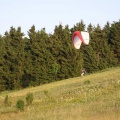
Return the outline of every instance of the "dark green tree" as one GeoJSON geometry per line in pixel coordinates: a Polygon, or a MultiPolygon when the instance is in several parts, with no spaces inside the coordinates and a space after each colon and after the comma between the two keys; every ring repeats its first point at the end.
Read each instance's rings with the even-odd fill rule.
{"type": "Polygon", "coordinates": [[[27,43],[26,44],[26,49],[27,55],[26,57],[28,61],[26,64],[26,71],[24,76],[22,77],[27,80],[24,80],[28,82],[30,86],[34,86],[38,85],[52,81],[51,78],[50,73],[49,75],[49,70],[51,66],[52,61],[53,63],[51,52],[50,54],[49,43],[50,43],[48,35],[45,31],[45,28],[44,28],[39,31],[35,31],[35,27],[34,24],[28,32],[28,34],[29,38],[27,43]]]}
{"type": "Polygon", "coordinates": [[[0,36],[0,91],[2,91],[6,89],[6,84],[4,78],[6,74],[4,70],[5,68],[5,61],[4,56],[6,51],[5,48],[5,41],[4,41],[2,36],[0,36]]]}
{"type": "Polygon", "coordinates": [[[91,23],[90,23],[87,28],[87,30],[89,33],[90,34],[93,32],[94,28],[91,23]]]}
{"type": "Polygon", "coordinates": [[[111,24],[111,29],[110,29],[108,42],[110,46],[114,53],[115,57],[116,59],[117,57],[117,61],[118,61],[116,65],[120,64],[120,20],[117,22],[115,22],[111,24]]]}
{"type": "Polygon", "coordinates": [[[4,53],[5,66],[3,66],[7,69],[3,70],[7,73],[6,74],[4,79],[6,80],[6,86],[7,88],[5,89],[12,89],[21,88],[21,82],[20,84],[21,77],[23,73],[24,61],[24,42],[22,37],[25,35],[21,32],[21,28],[19,27],[18,26],[17,31],[15,28],[11,27],[9,32],[6,32],[4,38],[4,39],[6,43],[5,45],[6,51],[5,55],[4,53]]]}

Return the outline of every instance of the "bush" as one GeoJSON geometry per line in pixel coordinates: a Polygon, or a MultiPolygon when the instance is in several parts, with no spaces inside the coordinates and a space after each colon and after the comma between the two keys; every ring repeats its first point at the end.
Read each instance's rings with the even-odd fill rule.
{"type": "Polygon", "coordinates": [[[84,82],[85,85],[90,84],[90,80],[87,80],[85,81],[84,82]]]}
{"type": "Polygon", "coordinates": [[[10,103],[9,98],[7,94],[4,101],[4,105],[7,106],[11,106],[11,101],[10,103]]]}
{"type": "Polygon", "coordinates": [[[17,109],[23,111],[24,109],[24,101],[20,99],[20,100],[17,101],[16,106],[17,109]]]}
{"type": "Polygon", "coordinates": [[[28,93],[26,97],[26,99],[27,105],[31,105],[33,101],[33,94],[32,93],[28,93]]]}
{"type": "Polygon", "coordinates": [[[48,96],[48,92],[49,91],[45,90],[44,93],[47,97],[48,96]]]}

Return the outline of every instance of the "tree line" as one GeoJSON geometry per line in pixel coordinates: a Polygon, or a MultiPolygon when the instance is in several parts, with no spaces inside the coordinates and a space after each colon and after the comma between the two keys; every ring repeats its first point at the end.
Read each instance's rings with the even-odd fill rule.
{"type": "Polygon", "coordinates": [[[120,20],[116,22],[111,23],[107,22],[103,28],[98,24],[95,26],[90,23],[87,27],[82,19],[81,21],[77,23],[71,28],[67,25],[63,27],[62,24],[56,25],[53,33],[46,33],[45,27],[40,30],[36,30],[34,24],[28,31],[28,37],[25,37],[24,33],[21,31],[21,27],[15,28],[12,26],[9,31],[6,31],[4,35],[0,35],[0,91],[9,90],[20,89],[31,86],[36,86],[64,79],[80,76],[81,69],[85,69],[89,73],[116,66],[120,65],[120,20]],[[75,49],[72,44],[72,35],[75,30],[82,31],[87,30],[90,34],[90,43],[86,46],[82,44],[81,48],[78,50],[75,49]]]}

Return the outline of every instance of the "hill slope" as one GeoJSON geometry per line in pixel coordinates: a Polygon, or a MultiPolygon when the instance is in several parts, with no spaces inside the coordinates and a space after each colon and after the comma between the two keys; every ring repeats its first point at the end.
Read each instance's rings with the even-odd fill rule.
{"type": "Polygon", "coordinates": [[[81,77],[73,78],[56,82],[36,87],[24,89],[25,90],[14,91],[10,92],[6,91],[0,94],[0,120],[16,120],[19,116],[19,120],[75,120],[108,120],[119,120],[120,118],[120,112],[119,114],[120,108],[120,68],[115,68],[104,71],[102,71],[98,73],[88,75],[81,77]],[[33,104],[29,106],[25,106],[25,108],[23,112],[17,111],[16,106],[15,106],[18,99],[22,99],[25,103],[26,94],[29,93],[29,92],[33,94],[34,98],[33,104]],[[11,102],[11,106],[5,106],[4,104],[4,100],[6,96],[7,94],[9,97],[9,101],[11,102]]]}

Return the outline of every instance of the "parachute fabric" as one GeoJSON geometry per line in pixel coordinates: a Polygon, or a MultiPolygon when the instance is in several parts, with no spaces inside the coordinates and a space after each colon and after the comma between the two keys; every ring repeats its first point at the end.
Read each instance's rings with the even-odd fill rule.
{"type": "Polygon", "coordinates": [[[80,49],[80,47],[82,43],[86,45],[90,44],[89,43],[89,33],[88,32],[80,31],[82,32],[76,31],[75,31],[72,36],[72,42],[73,46],[77,49],[80,49]]]}

